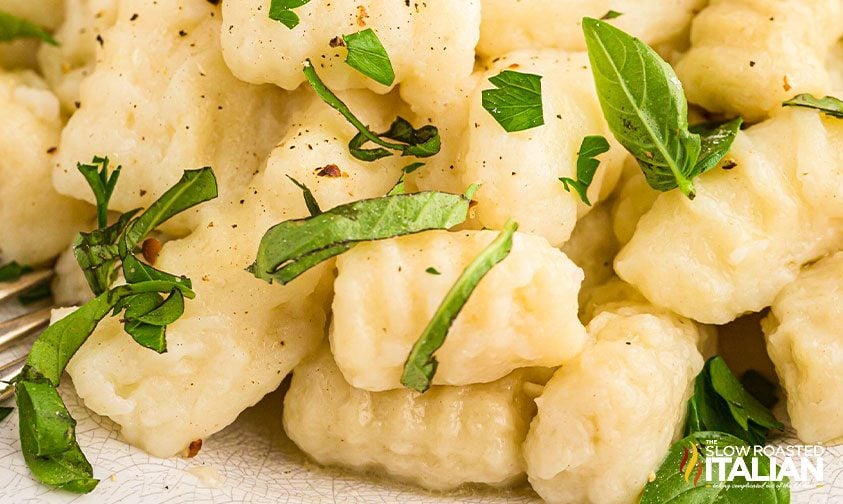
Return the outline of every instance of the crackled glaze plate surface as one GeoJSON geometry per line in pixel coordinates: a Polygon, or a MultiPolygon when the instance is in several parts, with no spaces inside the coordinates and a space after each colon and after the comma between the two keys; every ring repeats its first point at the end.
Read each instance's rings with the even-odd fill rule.
{"type": "MultiPolygon", "coordinates": [[[[116,424],[88,411],[76,396],[67,378],[61,390],[71,414],[78,420],[77,433],[78,441],[94,467],[94,475],[102,481],[92,494],[81,496],[50,490],[32,479],[20,453],[17,431],[18,423],[14,413],[0,424],[0,503],[117,503],[126,504],[177,503],[362,503],[525,504],[542,502],[526,489],[506,493],[476,488],[449,495],[432,494],[407,486],[341,471],[321,468],[309,462],[284,434],[281,422],[281,392],[272,393],[256,406],[244,412],[233,425],[206,440],[198,455],[191,459],[157,459],[122,442],[116,424]]],[[[843,447],[829,448],[824,458],[824,482],[813,482],[793,488],[791,502],[809,504],[843,503],[843,447]]],[[[0,321],[12,315],[9,307],[0,307],[0,321]]],[[[792,436],[775,441],[783,445],[798,443],[792,436]]]]}

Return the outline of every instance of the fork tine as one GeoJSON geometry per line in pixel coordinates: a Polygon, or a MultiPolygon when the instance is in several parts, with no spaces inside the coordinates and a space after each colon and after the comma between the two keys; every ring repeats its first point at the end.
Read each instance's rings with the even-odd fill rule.
{"type": "MultiPolygon", "coordinates": [[[[0,381],[7,382],[20,372],[28,356],[25,354],[6,364],[0,365],[0,381]]],[[[5,383],[0,383],[0,403],[8,399],[14,395],[15,388],[13,384],[5,383]]]]}
{"type": "Polygon", "coordinates": [[[45,327],[49,324],[51,313],[51,308],[44,308],[7,321],[0,322],[0,351],[4,350],[19,340],[45,327]]]}
{"type": "Polygon", "coordinates": [[[23,275],[16,281],[0,284],[0,302],[4,301],[9,298],[39,284],[43,283],[51,279],[54,274],[53,270],[41,270],[23,275]]]}

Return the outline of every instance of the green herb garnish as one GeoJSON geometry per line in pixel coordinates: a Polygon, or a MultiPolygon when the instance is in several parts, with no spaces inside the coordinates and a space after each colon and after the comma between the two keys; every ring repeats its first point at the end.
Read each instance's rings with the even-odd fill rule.
{"type": "Polygon", "coordinates": [[[448,229],[466,220],[470,201],[477,187],[472,185],[464,196],[440,192],[424,192],[412,194],[401,194],[357,201],[339,206],[309,218],[285,221],[269,229],[262,238],[255,261],[248,269],[255,277],[271,283],[276,280],[286,285],[309,269],[326,260],[341,254],[360,242],[386,239],[436,229],[448,229]]]}
{"type": "Polygon", "coordinates": [[[426,268],[425,272],[432,275],[441,275],[441,274],[436,268],[432,267],[427,267],[429,268],[426,268]]]}
{"type": "MultiPolygon", "coordinates": [[[[216,181],[210,168],[187,171],[179,182],[136,218],[138,211],[133,211],[120,217],[116,223],[79,237],[76,242],[82,266],[98,263],[94,269],[86,270],[96,297],[46,329],[35,341],[22,371],[14,380],[20,423],[20,441],[25,460],[36,479],[49,486],[77,493],[89,493],[99,482],[93,478],[93,469],[82,453],[75,436],[75,423],[57,391],[61,376],[70,360],[105,317],[122,315],[125,330],[140,344],[161,353],[166,351],[165,327],[174,322],[184,313],[184,297],[193,298],[190,281],[156,269],[139,261],[133,252],[148,233],[173,216],[199,203],[217,197],[216,181]],[[118,261],[121,265],[127,283],[111,288],[109,280],[116,272],[118,261]]],[[[95,161],[102,169],[82,171],[97,196],[98,208],[106,207],[117,177],[107,173],[107,160],[95,157],[95,161]]]]}
{"type": "Polygon", "coordinates": [[[392,196],[406,193],[405,180],[406,175],[412,173],[423,166],[425,163],[417,162],[409,165],[403,168],[399,180],[387,194],[387,196],[392,196]]]}
{"type": "Polygon", "coordinates": [[[751,446],[740,439],[725,433],[704,431],[694,433],[672,445],[667,456],[656,473],[656,478],[645,486],[639,504],[687,503],[702,504],[729,503],[784,504],[790,502],[789,478],[783,476],[777,481],[749,481],[743,476],[737,475],[733,478],[728,478],[735,466],[746,468],[757,467],[758,476],[771,476],[770,460],[762,454],[754,454],[751,446]],[[710,473],[713,479],[708,479],[707,460],[711,455],[721,456],[725,453],[731,454],[733,449],[737,454],[729,461],[717,461],[710,473]],[[724,466],[725,480],[720,479],[720,465],[724,466]]]}
{"type": "Polygon", "coordinates": [[[617,18],[623,15],[624,14],[613,10],[608,10],[604,15],[599,18],[602,20],[609,20],[617,18]]]}
{"type": "Polygon", "coordinates": [[[348,51],[345,62],[363,74],[379,83],[388,86],[392,85],[395,79],[395,74],[389,56],[377,35],[372,29],[368,28],[359,32],[342,36],[348,51]]]}
{"type": "Polygon", "coordinates": [[[544,124],[541,83],[542,76],[517,72],[509,70],[505,70],[488,80],[498,89],[488,89],[482,91],[482,105],[508,133],[530,129],[544,124]]]}
{"type": "Polygon", "coordinates": [[[783,103],[783,106],[788,106],[809,108],[819,110],[832,117],[843,119],[843,100],[831,96],[827,96],[823,98],[817,98],[809,94],[801,94],[783,103]]]}
{"type": "Polygon", "coordinates": [[[424,331],[413,347],[404,366],[401,382],[404,386],[420,392],[428,391],[438,366],[438,362],[433,354],[444,344],[448,331],[482,278],[496,265],[508,256],[512,247],[514,234],[518,226],[516,222],[509,220],[501,232],[465,269],[448,292],[424,331]]]}
{"type": "Polygon", "coordinates": [[[23,275],[32,271],[31,267],[25,265],[21,265],[14,261],[0,266],[0,282],[13,282],[19,280],[23,275]]]}
{"type": "Polygon", "coordinates": [[[312,217],[321,214],[322,211],[315,197],[312,192],[307,186],[288,175],[285,175],[302,191],[304,200],[307,208],[312,217]]]}
{"type": "Polygon", "coordinates": [[[291,10],[300,7],[308,3],[311,0],[271,0],[269,13],[269,17],[272,19],[280,22],[290,29],[296,28],[300,21],[298,15],[291,10]]]}
{"type": "Polygon", "coordinates": [[[355,158],[365,161],[373,161],[390,156],[397,152],[404,156],[412,156],[421,158],[433,156],[438,153],[441,147],[441,140],[436,126],[428,125],[416,129],[405,119],[398,117],[387,131],[382,133],[374,133],[355,116],[344,102],[339,99],[324,83],[319,77],[309,59],[304,66],[304,73],[308,82],[320,98],[327,104],[339,112],[360,132],[349,141],[349,151],[355,158]],[[369,142],[382,146],[379,148],[363,148],[369,142]]]}
{"type": "Polygon", "coordinates": [[[577,164],[577,181],[565,176],[559,179],[562,183],[566,191],[570,192],[572,187],[577,192],[583,202],[587,205],[591,206],[587,193],[589,187],[592,182],[597,169],[600,163],[595,157],[609,151],[610,146],[605,137],[597,135],[585,137],[582,142],[578,153],[577,164]]]}
{"type": "Polygon", "coordinates": [[[0,41],[10,41],[22,38],[37,38],[48,44],[55,46],[59,45],[49,32],[36,24],[13,15],[4,11],[0,11],[0,41]]]}
{"type": "Polygon", "coordinates": [[[731,434],[754,446],[763,446],[771,429],[784,430],[784,425],[777,421],[770,411],[746,391],[721,357],[714,357],[708,361],[696,379],[694,394],[688,404],[688,414],[685,431],[686,435],[701,431],[716,431],[731,434]]]}
{"type": "Polygon", "coordinates": [[[725,154],[738,128],[732,123],[704,137],[689,131],[687,117],[687,104],[682,87],[672,68],[653,50],[641,41],[606,23],[592,18],[585,18],[582,22],[598,95],[605,117],[614,136],[638,161],[650,186],[659,191],[667,191],[678,187],[688,198],[694,199],[695,190],[692,180],[718,163],[725,154]],[[717,144],[703,146],[703,142],[717,144]],[[724,139],[723,134],[732,135],[724,139]]]}
{"type": "Polygon", "coordinates": [[[0,407],[0,422],[10,415],[14,410],[14,408],[10,407],[0,407]]]}

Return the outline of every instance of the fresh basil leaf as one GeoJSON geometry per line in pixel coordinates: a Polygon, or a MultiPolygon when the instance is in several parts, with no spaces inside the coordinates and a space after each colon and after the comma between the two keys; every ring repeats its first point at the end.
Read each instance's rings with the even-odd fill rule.
{"type": "Polygon", "coordinates": [[[151,281],[158,281],[171,282],[174,284],[179,285],[183,292],[187,293],[192,298],[193,296],[192,283],[189,278],[182,276],[178,276],[162,271],[139,261],[135,256],[130,254],[123,261],[123,270],[126,281],[130,284],[151,281]]]}
{"type": "Polygon", "coordinates": [[[482,90],[482,105],[508,133],[525,130],[544,125],[541,83],[542,76],[508,70],[488,79],[497,89],[482,90]]]}
{"type": "Polygon", "coordinates": [[[247,269],[256,277],[268,282],[279,281],[283,284],[290,282],[306,270],[321,262],[344,252],[359,242],[384,239],[436,229],[448,229],[466,220],[470,199],[465,196],[438,192],[411,193],[357,201],[336,207],[321,214],[303,219],[285,221],[269,229],[262,238],[255,262],[247,269]]]}
{"type": "Polygon", "coordinates": [[[345,62],[368,77],[385,86],[390,86],[394,83],[395,73],[388,55],[378,36],[370,27],[361,31],[343,36],[348,52],[345,62]]]}
{"type": "Polygon", "coordinates": [[[23,275],[32,271],[31,267],[25,265],[21,265],[14,261],[0,266],[0,282],[13,282],[19,280],[23,275]]]}
{"type": "Polygon", "coordinates": [[[118,181],[122,166],[118,166],[113,172],[109,172],[109,161],[108,157],[104,157],[94,156],[90,164],[77,163],[77,170],[83,175],[95,196],[98,219],[98,228],[105,228],[107,225],[107,220],[108,208],[111,197],[118,181]]]}
{"type": "Polygon", "coordinates": [[[14,411],[14,408],[10,407],[0,407],[0,423],[14,411]]]}
{"type": "Polygon", "coordinates": [[[297,14],[291,10],[309,3],[310,0],[271,0],[269,13],[269,17],[272,19],[280,22],[290,29],[294,28],[299,24],[300,20],[297,14]]]}
{"type": "Polygon", "coordinates": [[[782,106],[789,106],[810,108],[818,110],[832,117],[843,119],[843,100],[831,96],[827,96],[823,98],[817,98],[809,94],[800,94],[790,100],[784,102],[782,106]]]}
{"type": "Polygon", "coordinates": [[[295,179],[288,175],[285,176],[289,179],[302,191],[304,200],[308,210],[312,216],[318,215],[322,213],[322,211],[315,197],[309,188],[305,184],[301,183],[295,179]]]}
{"type": "Polygon", "coordinates": [[[336,110],[360,132],[349,141],[349,151],[355,158],[369,162],[393,155],[391,151],[400,152],[402,156],[428,157],[437,154],[441,148],[441,140],[436,126],[428,125],[416,129],[407,121],[400,117],[395,120],[388,131],[378,134],[374,133],[355,116],[344,102],[337,97],[324,83],[319,77],[311,61],[307,59],[303,70],[307,81],[321,99],[327,104],[336,110]],[[363,148],[369,141],[381,147],[378,148],[363,148]],[[383,139],[394,140],[400,143],[389,142],[383,139]]]}
{"type": "Polygon", "coordinates": [[[392,196],[400,194],[406,194],[405,179],[406,175],[412,173],[424,165],[425,163],[417,162],[409,165],[403,168],[399,180],[387,194],[387,196],[392,196]]]}
{"type": "Polygon", "coordinates": [[[19,425],[21,446],[25,461],[35,477],[41,482],[52,487],[76,493],[88,493],[96,487],[98,480],[94,479],[91,465],[85,458],[75,439],[75,423],[54,386],[45,381],[20,380],[16,384],[16,399],[20,420],[19,425]]]}
{"type": "Polygon", "coordinates": [[[174,216],[199,204],[213,199],[218,196],[217,181],[211,168],[206,167],[198,170],[186,170],[180,180],[160,197],[127,227],[124,239],[120,243],[120,255],[124,257],[130,251],[140,244],[147,235],[161,224],[174,216]]]}
{"type": "Polygon", "coordinates": [[[609,10],[599,19],[604,20],[609,20],[617,18],[623,15],[624,14],[613,10],[609,10]]]}
{"type": "Polygon", "coordinates": [[[420,337],[414,345],[404,366],[401,382],[404,386],[420,392],[428,391],[438,366],[438,362],[433,354],[444,344],[449,330],[456,318],[483,277],[497,264],[508,256],[512,247],[514,234],[518,226],[516,222],[509,220],[501,232],[465,269],[448,292],[420,337]]]}
{"type": "Polygon", "coordinates": [[[691,133],[700,135],[701,139],[701,152],[691,176],[693,178],[702,174],[714,168],[726,155],[729,151],[743,122],[743,118],[737,118],[725,123],[717,124],[711,124],[707,123],[699,125],[692,126],[688,129],[691,133]]]}
{"type": "Polygon", "coordinates": [[[124,331],[128,334],[140,345],[144,347],[155,351],[160,354],[167,352],[166,337],[166,327],[146,324],[137,320],[128,320],[124,325],[124,331]]]}
{"type": "Polygon", "coordinates": [[[583,139],[578,153],[577,164],[577,180],[565,177],[559,179],[562,183],[566,191],[570,192],[572,187],[577,192],[583,202],[587,205],[591,206],[587,193],[589,187],[601,162],[594,157],[609,151],[610,146],[605,137],[597,135],[594,136],[587,136],[583,139]]]}
{"type": "Polygon", "coordinates": [[[0,41],[10,41],[22,38],[37,38],[50,45],[57,46],[59,45],[49,32],[36,24],[13,15],[4,11],[0,11],[0,41]]]}
{"type": "Polygon", "coordinates": [[[690,434],[699,431],[717,431],[731,434],[754,446],[764,446],[769,429],[784,429],[784,425],[777,421],[771,412],[746,391],[729,369],[722,357],[714,357],[708,361],[696,379],[694,394],[689,401],[685,433],[690,434]]]}
{"type": "Polygon", "coordinates": [[[75,257],[91,289],[95,295],[99,295],[107,291],[117,278],[118,261],[120,260],[119,242],[130,222],[139,210],[134,210],[121,215],[115,223],[109,226],[94,230],[89,233],[78,233],[73,243],[72,248],[75,257]]]}
{"type": "Polygon", "coordinates": [[[656,473],[656,478],[645,486],[639,504],[687,503],[700,504],[749,503],[758,504],[786,504],[790,502],[789,478],[783,477],[781,481],[749,482],[744,476],[737,476],[730,481],[719,481],[719,462],[716,470],[711,471],[712,480],[707,477],[706,460],[710,454],[722,454],[725,447],[732,447],[741,454],[724,463],[727,479],[736,463],[749,468],[756,464],[758,475],[769,476],[771,469],[769,460],[765,455],[755,456],[750,446],[740,439],[725,433],[704,431],[692,434],[672,445],[667,456],[656,473]]]}
{"type": "Polygon", "coordinates": [[[616,138],[638,161],[650,186],[660,191],[667,191],[677,187],[688,197],[694,199],[695,190],[691,179],[701,150],[701,138],[688,130],[687,104],[682,87],[672,68],[654,51],[642,42],[607,23],[591,18],[585,18],[582,22],[599,100],[610,129],[616,138]]]}

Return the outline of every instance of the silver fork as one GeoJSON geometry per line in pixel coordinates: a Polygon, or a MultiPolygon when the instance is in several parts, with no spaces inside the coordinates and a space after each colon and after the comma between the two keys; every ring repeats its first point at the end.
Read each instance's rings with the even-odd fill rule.
{"type": "MultiPolygon", "coordinates": [[[[28,312],[11,319],[0,322],[0,402],[5,401],[14,395],[14,385],[7,383],[19,373],[23,366],[29,349],[25,341],[27,337],[36,334],[48,325],[52,307],[45,307],[28,312]],[[7,353],[22,354],[17,357],[5,357],[7,353]]],[[[12,298],[29,289],[50,281],[55,273],[51,270],[41,270],[26,274],[16,281],[5,283],[0,283],[0,303],[11,303],[12,298]]]]}

